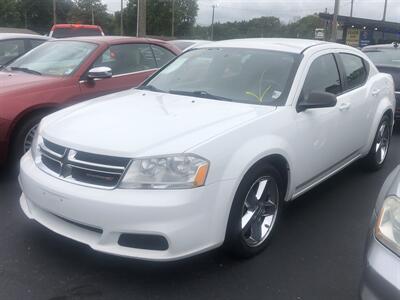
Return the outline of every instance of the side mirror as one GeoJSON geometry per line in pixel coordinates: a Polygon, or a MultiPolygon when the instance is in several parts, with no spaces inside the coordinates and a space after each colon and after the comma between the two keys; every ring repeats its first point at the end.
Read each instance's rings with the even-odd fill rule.
{"type": "Polygon", "coordinates": [[[337,99],[335,95],[331,93],[323,92],[311,92],[308,97],[308,99],[297,104],[297,111],[300,112],[307,110],[307,109],[320,108],[334,107],[337,103],[337,99]]]}
{"type": "Polygon", "coordinates": [[[108,67],[97,67],[90,69],[87,75],[88,79],[94,80],[95,79],[102,79],[111,78],[113,74],[112,73],[112,69],[108,67]]]}

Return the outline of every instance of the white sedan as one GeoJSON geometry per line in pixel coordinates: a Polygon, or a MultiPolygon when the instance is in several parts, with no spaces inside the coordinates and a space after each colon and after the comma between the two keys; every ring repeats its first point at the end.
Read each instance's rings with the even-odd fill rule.
{"type": "Polygon", "coordinates": [[[137,89],[120,92],[73,106],[43,118],[32,148],[21,160],[20,182],[23,192],[19,202],[25,214],[57,233],[86,244],[96,250],[111,254],[150,260],[173,260],[183,258],[221,246],[242,257],[255,255],[265,248],[277,226],[284,203],[296,198],[361,157],[370,169],[379,169],[385,161],[392,132],[395,103],[393,79],[390,75],[379,73],[368,57],[358,50],[342,45],[315,41],[284,39],[249,39],[223,41],[193,48],[176,59],[137,89]]]}

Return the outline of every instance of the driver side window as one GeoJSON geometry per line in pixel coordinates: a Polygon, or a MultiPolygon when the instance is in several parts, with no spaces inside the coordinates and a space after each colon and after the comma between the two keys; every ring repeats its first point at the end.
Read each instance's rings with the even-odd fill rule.
{"type": "Polygon", "coordinates": [[[338,69],[336,61],[333,54],[327,54],[321,56],[314,60],[309,70],[304,84],[299,102],[307,101],[309,96],[311,92],[327,92],[336,95],[340,94],[342,91],[342,86],[338,69]]]}
{"type": "Polygon", "coordinates": [[[112,69],[113,75],[120,75],[143,71],[156,68],[156,63],[149,44],[122,44],[120,45],[114,45],[107,49],[95,62],[92,67],[109,67],[112,69]]]}

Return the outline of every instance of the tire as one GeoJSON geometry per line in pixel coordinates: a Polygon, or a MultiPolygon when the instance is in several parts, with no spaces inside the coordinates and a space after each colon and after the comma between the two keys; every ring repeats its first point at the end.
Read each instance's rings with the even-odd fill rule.
{"type": "Polygon", "coordinates": [[[370,171],[374,171],[378,170],[383,166],[386,159],[390,144],[392,131],[392,126],[390,120],[390,116],[384,115],[378,127],[373,143],[369,152],[367,156],[363,158],[363,163],[366,170],[370,171]]]}
{"type": "Polygon", "coordinates": [[[283,206],[283,201],[284,189],[282,177],[276,168],[268,163],[259,163],[250,169],[244,177],[239,186],[234,198],[231,209],[227,227],[224,248],[229,252],[239,258],[249,258],[255,256],[266,248],[270,240],[280,216],[283,206]],[[260,193],[261,189],[264,192],[260,193]],[[269,227],[264,226],[269,224],[269,227]]]}
{"type": "Polygon", "coordinates": [[[13,137],[10,156],[12,162],[18,161],[29,149],[27,148],[28,142],[32,143],[35,131],[41,120],[46,114],[44,113],[37,113],[22,121],[18,126],[13,137]]]}

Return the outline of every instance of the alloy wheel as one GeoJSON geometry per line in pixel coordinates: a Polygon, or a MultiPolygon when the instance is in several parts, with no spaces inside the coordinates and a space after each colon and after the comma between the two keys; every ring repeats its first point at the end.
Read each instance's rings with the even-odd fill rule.
{"type": "Polygon", "coordinates": [[[25,137],[23,145],[23,153],[25,153],[29,151],[32,145],[33,141],[34,138],[38,127],[38,125],[35,125],[29,130],[25,137]]]}
{"type": "Polygon", "coordinates": [[[375,156],[376,160],[379,165],[383,163],[386,157],[388,151],[390,140],[390,129],[387,123],[383,122],[380,127],[377,136],[375,147],[375,156]]]}
{"type": "Polygon", "coordinates": [[[276,217],[278,212],[279,192],[278,186],[273,177],[266,176],[258,179],[253,183],[247,194],[243,205],[241,222],[242,236],[246,244],[251,247],[256,247],[263,243],[270,233],[274,225],[276,217]]]}

